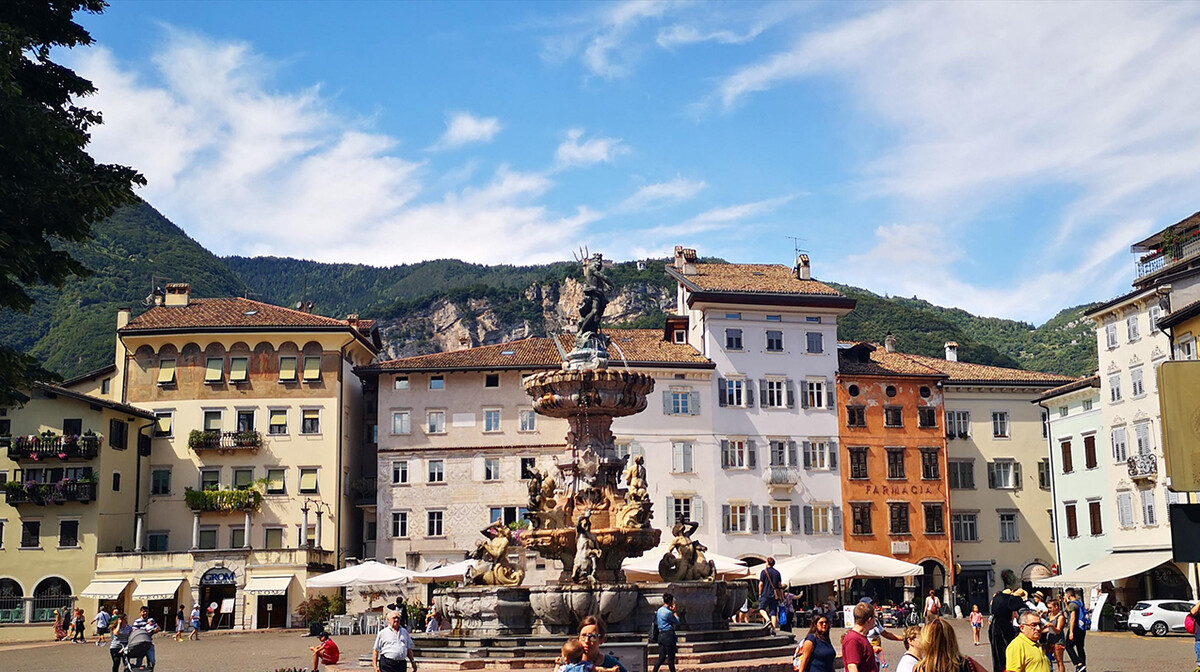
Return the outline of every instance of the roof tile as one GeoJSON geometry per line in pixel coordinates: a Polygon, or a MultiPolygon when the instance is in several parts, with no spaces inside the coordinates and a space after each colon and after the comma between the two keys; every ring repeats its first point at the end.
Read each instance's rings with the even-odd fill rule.
{"type": "Polygon", "coordinates": [[[793,269],[783,265],[755,264],[703,263],[696,265],[697,273],[681,277],[703,291],[817,295],[834,296],[842,296],[840,292],[816,280],[803,280],[795,278],[793,269]]]}
{"type": "MultiPolygon", "coordinates": [[[[351,327],[347,321],[326,317],[238,297],[193,299],[185,306],[156,306],[132,319],[120,332],[132,332],[167,329],[226,327],[351,327]]],[[[359,321],[360,329],[364,321],[359,321]]]]}

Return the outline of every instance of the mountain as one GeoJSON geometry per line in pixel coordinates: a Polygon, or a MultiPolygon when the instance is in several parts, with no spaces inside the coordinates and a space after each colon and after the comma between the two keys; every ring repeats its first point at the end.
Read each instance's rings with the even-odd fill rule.
{"type": "MultiPolygon", "coordinates": [[[[155,282],[190,282],[195,296],[244,296],[288,307],[305,300],[317,313],[341,318],[352,313],[378,320],[385,343],[385,357],[408,356],[548,334],[566,322],[580,298],[579,265],[567,262],[530,266],[483,266],[451,259],[388,267],[323,263],[279,257],[215,257],[154,209],[145,203],[124,209],[96,227],[94,241],[69,247],[94,273],[91,277],[71,280],[61,289],[33,287],[37,305],[31,314],[0,313],[0,341],[36,355],[46,367],[68,377],[108,364],[112,355],[113,325],[117,308],[132,305],[137,310],[155,282]]],[[[976,316],[960,309],[939,307],[921,299],[882,296],[864,289],[830,283],[858,301],[858,307],[839,323],[839,339],[882,342],[889,330],[898,337],[901,351],[941,357],[945,341],[958,341],[960,360],[1084,376],[1096,370],[1094,326],[1081,316],[1090,306],[1065,309],[1041,327],[1018,321],[976,316]]],[[[661,327],[675,300],[675,288],[664,272],[665,260],[617,263],[607,271],[616,286],[606,316],[611,327],[661,327]]]]}

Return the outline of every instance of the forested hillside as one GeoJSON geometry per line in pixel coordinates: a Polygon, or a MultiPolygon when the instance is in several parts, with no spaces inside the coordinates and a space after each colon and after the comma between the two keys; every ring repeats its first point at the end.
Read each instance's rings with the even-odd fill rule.
{"type": "MultiPolygon", "coordinates": [[[[147,204],[125,209],[95,228],[95,241],[71,248],[95,274],[70,281],[62,290],[34,287],[37,303],[32,315],[0,313],[0,340],[37,356],[49,368],[67,377],[108,364],[112,355],[115,312],[121,305],[140,310],[153,280],[191,282],[194,297],[244,295],[288,307],[303,299],[312,302],[316,313],[337,317],[353,313],[379,321],[389,356],[405,356],[544,334],[559,328],[579,298],[579,266],[568,262],[534,266],[483,266],[450,259],[383,268],[356,264],[330,264],[276,257],[215,257],[147,204]]],[[[841,291],[858,300],[858,308],[838,323],[840,339],[881,341],[889,331],[898,337],[900,350],[940,357],[946,340],[960,343],[959,357],[965,361],[1087,376],[1095,370],[1095,337],[1091,321],[1081,318],[1088,305],[1065,309],[1041,327],[1018,321],[976,316],[957,308],[943,308],[916,298],[885,297],[860,288],[834,284],[841,291]]],[[[613,327],[660,327],[674,300],[674,284],[664,273],[665,260],[649,260],[641,271],[635,262],[616,263],[608,272],[616,286],[608,314],[613,327]]]]}

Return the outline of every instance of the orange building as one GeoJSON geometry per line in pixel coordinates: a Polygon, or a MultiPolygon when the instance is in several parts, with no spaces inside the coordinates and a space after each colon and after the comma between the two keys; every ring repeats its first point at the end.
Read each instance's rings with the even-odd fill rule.
{"type": "Polygon", "coordinates": [[[947,464],[942,385],[946,375],[895,351],[890,335],[886,347],[862,342],[839,348],[838,396],[841,445],[843,449],[842,492],[846,520],[843,528],[845,549],[889,556],[924,566],[924,576],[856,582],[850,587],[856,598],[863,594],[885,600],[913,599],[920,608],[929,589],[936,590],[944,605],[950,602],[949,588],[953,585],[953,559],[948,523],[950,501],[946,478],[947,464]]]}

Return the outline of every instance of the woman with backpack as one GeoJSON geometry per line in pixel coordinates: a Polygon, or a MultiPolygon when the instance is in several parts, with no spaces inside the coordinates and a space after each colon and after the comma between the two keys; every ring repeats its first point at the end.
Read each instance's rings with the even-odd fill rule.
{"type": "Polygon", "coordinates": [[[1067,588],[1065,592],[1065,606],[1067,621],[1067,626],[1064,632],[1063,644],[1068,655],[1075,667],[1075,672],[1086,672],[1086,652],[1084,647],[1087,630],[1090,626],[1090,617],[1087,609],[1074,588],[1067,588]]]}

